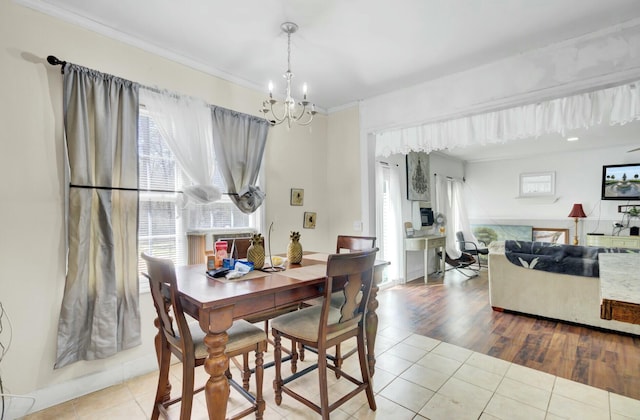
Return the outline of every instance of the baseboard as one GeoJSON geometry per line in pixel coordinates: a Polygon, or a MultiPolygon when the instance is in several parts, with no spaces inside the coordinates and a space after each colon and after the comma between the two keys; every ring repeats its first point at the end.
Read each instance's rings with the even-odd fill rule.
{"type": "Polygon", "coordinates": [[[130,379],[153,371],[158,369],[157,359],[154,353],[147,356],[126,362],[111,369],[98,372],[61,383],[56,384],[49,387],[37,390],[29,394],[31,397],[35,398],[35,403],[28,413],[21,413],[21,415],[27,414],[42,410],[87,394],[115,385],[123,383],[130,379]]]}

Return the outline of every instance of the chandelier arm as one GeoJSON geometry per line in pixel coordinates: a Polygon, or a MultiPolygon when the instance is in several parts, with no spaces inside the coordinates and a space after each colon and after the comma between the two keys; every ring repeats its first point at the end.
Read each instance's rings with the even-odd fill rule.
{"type": "Polygon", "coordinates": [[[274,104],[278,104],[276,103],[278,102],[274,101],[270,104],[270,111],[277,125],[285,121],[287,118],[286,108],[284,106],[283,109],[283,113],[281,117],[278,116],[275,109],[274,108],[274,104]]]}
{"type": "Polygon", "coordinates": [[[299,124],[297,125],[305,126],[309,125],[313,120],[316,113],[316,111],[306,111],[306,113],[305,113],[308,119],[306,121],[302,121],[302,117],[295,121],[299,124]]]}
{"type": "Polygon", "coordinates": [[[302,102],[298,102],[298,107],[302,106],[298,115],[294,116],[292,116],[292,119],[296,121],[300,120],[304,115],[307,108],[307,104],[302,102]]]}

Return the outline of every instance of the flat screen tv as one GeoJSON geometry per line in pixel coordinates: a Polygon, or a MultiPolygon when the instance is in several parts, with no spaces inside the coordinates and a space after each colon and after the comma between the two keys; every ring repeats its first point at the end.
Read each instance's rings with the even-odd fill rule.
{"type": "Polygon", "coordinates": [[[640,200],[640,163],[634,164],[603,165],[601,197],[604,200],[640,200]]]}

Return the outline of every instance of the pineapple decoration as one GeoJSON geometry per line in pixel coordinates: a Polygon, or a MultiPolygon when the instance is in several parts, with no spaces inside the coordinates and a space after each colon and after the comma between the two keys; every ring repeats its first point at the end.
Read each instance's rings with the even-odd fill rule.
{"type": "Polygon", "coordinates": [[[258,234],[253,234],[251,240],[250,239],[251,244],[247,251],[247,261],[254,263],[254,269],[262,269],[264,265],[265,257],[264,243],[264,239],[260,233],[256,233],[258,234]]]}
{"type": "Polygon", "coordinates": [[[303,253],[302,247],[299,241],[300,237],[300,233],[292,231],[290,235],[290,242],[287,248],[287,258],[290,263],[294,264],[298,264],[301,262],[303,253]]]}

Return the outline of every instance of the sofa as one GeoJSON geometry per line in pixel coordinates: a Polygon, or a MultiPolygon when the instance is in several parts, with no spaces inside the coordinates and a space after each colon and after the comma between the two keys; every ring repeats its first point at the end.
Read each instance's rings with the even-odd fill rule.
{"type": "Polygon", "coordinates": [[[556,245],[557,249],[550,249],[544,254],[534,243],[510,241],[517,244],[507,243],[505,248],[505,241],[495,241],[489,245],[488,268],[489,296],[492,308],[497,311],[511,311],[633,334],[640,335],[640,325],[600,318],[600,285],[597,258],[598,252],[618,252],[611,249],[606,250],[590,247],[581,247],[570,245],[556,245]],[[575,271],[566,266],[582,266],[580,274],[566,274],[575,271]],[[535,268],[539,264],[553,271],[535,268]],[[541,251],[542,255],[526,255],[541,251]],[[523,248],[514,251],[515,246],[523,248]]]}

